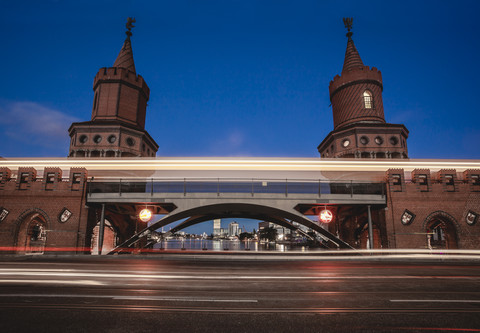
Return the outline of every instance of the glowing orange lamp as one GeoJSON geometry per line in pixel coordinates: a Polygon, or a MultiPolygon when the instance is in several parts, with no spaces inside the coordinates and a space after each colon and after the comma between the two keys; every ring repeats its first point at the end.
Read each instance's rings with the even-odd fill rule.
{"type": "Polygon", "coordinates": [[[325,209],[320,212],[319,217],[320,221],[324,223],[330,223],[333,219],[333,215],[331,211],[326,209],[325,209]]]}
{"type": "Polygon", "coordinates": [[[147,222],[151,220],[152,216],[152,212],[148,209],[144,209],[140,211],[139,216],[140,220],[143,222],[147,222]]]}

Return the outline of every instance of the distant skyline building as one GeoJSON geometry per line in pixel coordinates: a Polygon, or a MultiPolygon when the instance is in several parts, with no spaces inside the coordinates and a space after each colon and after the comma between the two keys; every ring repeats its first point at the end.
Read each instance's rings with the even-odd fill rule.
{"type": "Polygon", "coordinates": [[[228,236],[238,236],[239,232],[239,225],[238,223],[234,221],[229,224],[228,232],[228,236]]]}
{"type": "Polygon", "coordinates": [[[221,234],[221,219],[214,219],[213,222],[213,235],[216,236],[222,235],[221,234]]]}

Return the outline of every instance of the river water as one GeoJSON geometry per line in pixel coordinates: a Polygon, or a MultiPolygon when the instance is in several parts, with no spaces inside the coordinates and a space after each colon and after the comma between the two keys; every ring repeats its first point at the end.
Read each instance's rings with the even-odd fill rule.
{"type": "Polygon", "coordinates": [[[159,243],[155,244],[153,248],[159,250],[163,249],[166,250],[179,250],[183,249],[188,250],[222,251],[244,251],[248,250],[257,252],[262,251],[276,251],[280,252],[293,251],[318,251],[318,248],[313,248],[311,249],[305,246],[295,246],[291,244],[263,243],[256,241],[222,240],[196,239],[187,239],[183,240],[175,239],[165,240],[159,243]]]}

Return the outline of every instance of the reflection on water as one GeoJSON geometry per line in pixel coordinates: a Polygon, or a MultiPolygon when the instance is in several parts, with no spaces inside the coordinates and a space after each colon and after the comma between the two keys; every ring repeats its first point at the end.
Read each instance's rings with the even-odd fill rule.
{"type": "Polygon", "coordinates": [[[317,249],[310,249],[304,246],[295,246],[291,244],[261,243],[257,241],[221,240],[216,240],[188,239],[184,240],[174,239],[164,240],[161,242],[154,245],[154,249],[175,250],[185,249],[186,250],[200,250],[223,251],[277,251],[281,252],[292,251],[304,251],[319,250],[317,249]]]}

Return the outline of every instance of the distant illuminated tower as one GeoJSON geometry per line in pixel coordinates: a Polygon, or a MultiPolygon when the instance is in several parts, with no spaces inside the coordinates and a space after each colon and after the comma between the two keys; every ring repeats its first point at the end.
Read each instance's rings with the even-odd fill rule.
{"type": "Polygon", "coordinates": [[[221,219],[216,219],[214,220],[213,221],[213,234],[214,236],[218,236],[221,235],[221,219]]]}
{"type": "Polygon", "coordinates": [[[382,96],[383,86],[381,72],[374,67],[370,68],[364,65],[351,37],[353,33],[351,31],[353,18],[344,19],[344,23],[348,31],[346,35],[348,39],[343,68],[340,76],[336,75],[329,85],[330,99],[333,112],[334,128],[320,144],[318,150],[322,158],[408,158],[407,142],[408,131],[404,125],[386,123],[384,115],[382,96]]]}
{"type": "Polygon", "coordinates": [[[232,222],[229,224],[228,235],[229,236],[238,236],[238,234],[239,224],[236,222],[232,222]]]}
{"type": "Polygon", "coordinates": [[[71,138],[69,156],[74,157],[154,157],[158,149],[158,145],[145,129],[146,108],[149,97],[149,89],[142,76],[136,74],[130,37],[132,36],[131,30],[136,20],[129,18],[127,24],[127,36],[117,58],[112,67],[108,68],[101,68],[95,77],[93,85],[94,96],[91,121],[73,123],[68,130],[71,138]]]}

